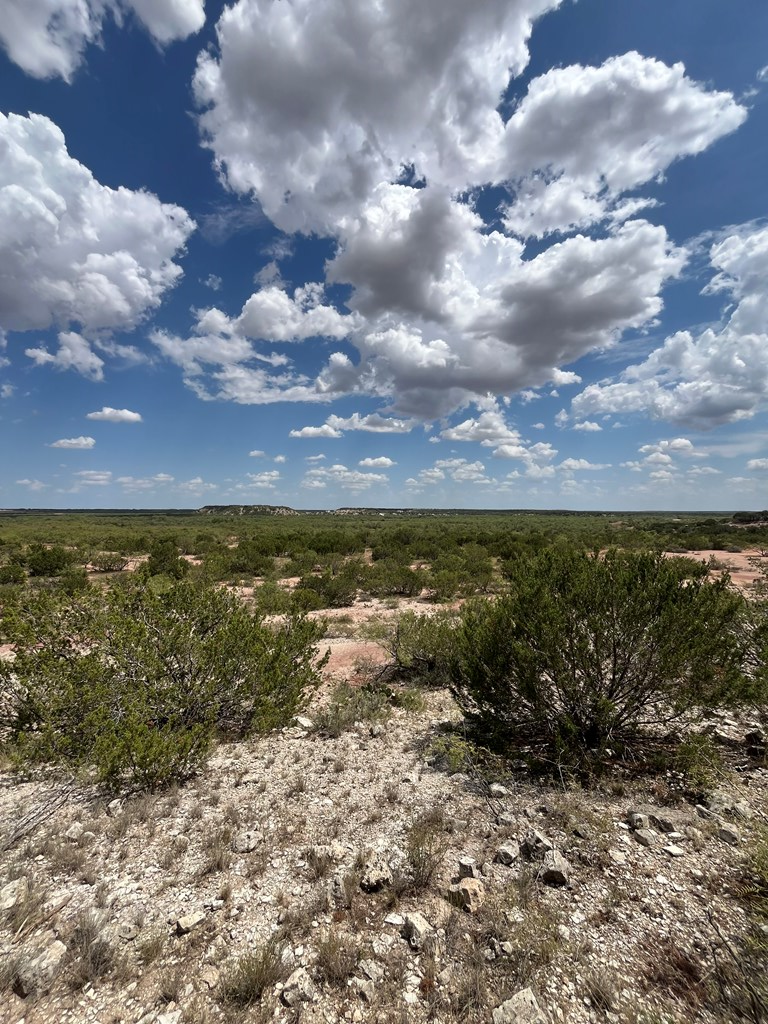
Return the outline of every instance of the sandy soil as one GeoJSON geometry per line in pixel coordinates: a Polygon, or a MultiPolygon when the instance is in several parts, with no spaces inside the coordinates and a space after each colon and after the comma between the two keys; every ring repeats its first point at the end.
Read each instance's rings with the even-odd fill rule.
{"type": "MultiPolygon", "coordinates": [[[[361,666],[383,664],[387,661],[387,654],[377,643],[346,636],[334,636],[334,623],[339,623],[340,631],[357,632],[362,625],[372,620],[396,617],[406,611],[412,611],[418,614],[434,614],[438,609],[459,606],[460,601],[451,606],[433,604],[422,597],[417,599],[400,599],[394,608],[391,601],[376,599],[355,602],[352,606],[340,609],[323,609],[309,613],[311,618],[327,620],[329,627],[329,637],[322,643],[331,653],[324,673],[327,679],[357,681],[362,678],[361,666]]],[[[758,549],[746,549],[738,553],[729,553],[718,550],[705,549],[687,552],[688,557],[707,563],[714,557],[719,567],[712,570],[717,573],[723,567],[730,573],[732,581],[739,589],[748,594],[753,591],[754,584],[761,576],[755,564],[768,566],[768,558],[762,557],[758,549]]],[[[255,586],[230,588],[246,600],[253,597],[255,586]]],[[[299,581],[299,577],[280,579],[281,586],[288,590],[294,589],[299,581]]],[[[131,560],[126,571],[132,571],[148,557],[140,556],[131,560]]],[[[0,658],[6,658],[12,654],[11,644],[0,645],[0,658]]],[[[192,565],[200,562],[192,556],[184,556],[192,565]]],[[[103,579],[105,574],[92,574],[103,579]]],[[[674,553],[668,552],[669,557],[675,557],[674,553]]]]}
{"type": "MultiPolygon", "coordinates": [[[[741,590],[748,593],[761,575],[754,563],[761,564],[768,569],[768,558],[762,557],[758,549],[746,549],[738,553],[731,553],[718,550],[705,549],[686,552],[688,557],[704,562],[709,562],[713,557],[719,566],[712,571],[717,574],[723,568],[728,571],[734,584],[741,590]]],[[[675,557],[672,553],[667,552],[670,557],[675,557]]]]}

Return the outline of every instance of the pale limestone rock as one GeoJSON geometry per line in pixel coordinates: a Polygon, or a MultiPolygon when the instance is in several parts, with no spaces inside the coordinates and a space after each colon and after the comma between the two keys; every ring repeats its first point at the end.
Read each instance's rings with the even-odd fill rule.
{"type": "Polygon", "coordinates": [[[527,988],[520,991],[493,1010],[492,1018],[493,1024],[548,1024],[548,1019],[539,1005],[531,989],[527,988]]]}
{"type": "Polygon", "coordinates": [[[685,852],[682,848],[674,844],[669,844],[663,848],[666,853],[672,858],[676,858],[684,856],[685,852]]]}
{"type": "Polygon", "coordinates": [[[369,851],[363,866],[360,885],[365,892],[377,892],[391,884],[393,880],[392,871],[383,853],[376,851],[369,851]]]}
{"type": "Polygon", "coordinates": [[[18,904],[24,901],[27,897],[29,889],[27,878],[22,876],[9,882],[0,889],[0,912],[4,912],[13,908],[18,904]]]}
{"type": "Polygon", "coordinates": [[[730,824],[722,824],[717,834],[720,840],[726,844],[735,846],[739,845],[740,839],[740,834],[738,829],[734,826],[730,824]]]}
{"type": "Polygon", "coordinates": [[[474,858],[468,857],[461,857],[458,862],[458,874],[460,879],[469,878],[478,878],[480,873],[474,858]]]}
{"type": "Polygon", "coordinates": [[[301,1003],[313,1001],[316,995],[316,990],[311,978],[304,967],[298,967],[289,977],[286,982],[281,995],[283,1002],[290,1007],[294,1007],[301,1003]]]}
{"type": "Polygon", "coordinates": [[[545,884],[554,885],[567,885],[570,877],[570,865],[566,858],[557,851],[551,850],[545,854],[542,867],[540,873],[540,877],[545,884]]]}
{"type": "Polygon", "coordinates": [[[512,865],[520,857],[520,845],[513,840],[509,840],[500,846],[496,852],[494,859],[496,862],[506,866],[512,865]]]}
{"type": "Polygon", "coordinates": [[[434,933],[434,929],[420,912],[414,912],[405,915],[401,933],[409,942],[412,948],[417,950],[422,948],[428,937],[434,933]]]}
{"type": "Polygon", "coordinates": [[[451,886],[448,893],[449,901],[472,915],[476,913],[484,901],[485,895],[485,888],[482,882],[477,879],[469,878],[464,878],[456,885],[451,886]]]}
{"type": "Polygon", "coordinates": [[[183,935],[188,933],[202,922],[206,916],[204,912],[199,910],[178,918],[176,922],[176,929],[178,934],[183,935]]]}
{"type": "Polygon", "coordinates": [[[60,969],[67,950],[63,942],[55,940],[39,951],[34,958],[22,963],[17,974],[17,983],[20,994],[24,996],[34,996],[44,994],[50,990],[54,980],[60,969]]]}
{"type": "Polygon", "coordinates": [[[239,833],[233,838],[232,847],[234,852],[242,854],[251,852],[256,848],[262,837],[258,831],[247,830],[239,833]]]}
{"type": "Polygon", "coordinates": [[[75,820],[64,833],[65,838],[66,838],[72,842],[77,842],[83,834],[85,830],[81,822],[75,820]]]}
{"type": "Polygon", "coordinates": [[[635,840],[642,846],[648,848],[653,846],[656,841],[656,836],[654,832],[647,828],[640,828],[633,833],[635,840]]]}

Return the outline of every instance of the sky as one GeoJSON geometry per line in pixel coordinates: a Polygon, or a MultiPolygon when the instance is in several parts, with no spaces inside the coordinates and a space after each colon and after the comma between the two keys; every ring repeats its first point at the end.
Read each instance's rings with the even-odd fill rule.
{"type": "Polygon", "coordinates": [[[0,507],[183,508],[212,504],[408,507],[730,510],[768,507],[768,4],[763,0],[482,0],[0,0],[0,507]]]}

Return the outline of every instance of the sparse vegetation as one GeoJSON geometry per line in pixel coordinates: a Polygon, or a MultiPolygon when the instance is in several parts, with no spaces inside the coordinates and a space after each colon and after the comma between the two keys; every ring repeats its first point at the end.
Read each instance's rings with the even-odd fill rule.
{"type": "Polygon", "coordinates": [[[557,764],[599,763],[608,748],[626,741],[644,727],[664,727],[684,715],[755,699],[757,687],[742,671],[747,644],[743,631],[743,599],[729,589],[726,577],[710,582],[705,566],[679,568],[660,556],[611,550],[601,557],[553,548],[529,561],[520,559],[510,594],[495,601],[476,601],[465,607],[459,627],[452,693],[480,738],[504,751],[522,747],[557,764]]]}
{"type": "Polygon", "coordinates": [[[221,982],[221,999],[225,1004],[240,1008],[246,1008],[258,1003],[264,993],[285,977],[285,969],[282,958],[282,947],[276,942],[267,942],[255,950],[240,957],[226,971],[221,982]]]}
{"type": "Polygon", "coordinates": [[[645,553],[582,554],[618,536],[601,517],[515,516],[328,520],[209,516],[205,532],[180,519],[96,529],[93,537],[66,537],[55,519],[45,543],[61,547],[71,560],[58,576],[32,576],[26,564],[32,533],[0,548],[2,566],[20,567],[1,594],[3,641],[23,641],[17,665],[3,674],[6,748],[24,770],[0,795],[15,818],[14,782],[26,787],[22,827],[0,828],[0,880],[29,879],[0,921],[0,990],[23,1017],[24,972],[55,934],[69,947],[50,993],[26,997],[53,1020],[67,1001],[88,1000],[99,1020],[117,1012],[129,976],[131,997],[184,1022],[295,1020],[327,1012],[403,1024],[439,1020],[486,1024],[498,1004],[529,985],[552,1017],[652,1024],[764,1023],[768,846],[761,832],[764,708],[740,712],[738,702],[761,697],[768,618],[759,597],[748,607],[723,584],[707,582],[691,559],[661,561],[647,551],[674,536],[682,552],[721,529],[684,518],[665,533],[651,515],[622,528],[621,540],[645,553]],[[316,726],[240,740],[289,722],[320,676],[310,650],[323,629],[290,611],[330,603],[353,583],[374,624],[360,627],[361,610],[329,617],[334,636],[379,640],[391,660],[350,670],[351,682],[327,687],[307,713],[316,726]],[[153,741],[201,726],[206,733],[182,770],[161,760],[146,774],[140,747],[119,737],[139,723],[151,758],[153,741]],[[639,716],[612,692],[605,653],[626,640],[634,654],[624,679],[630,691],[642,679],[639,716]],[[444,685],[467,686],[469,665],[492,712],[466,727],[444,685]],[[755,815],[706,818],[716,788],[737,775],[755,815]],[[534,833],[545,835],[570,864],[573,886],[547,886],[534,833]],[[136,573],[119,564],[151,550],[172,560],[196,553],[204,561],[179,572],[136,573]],[[65,767],[77,804],[36,818],[63,775],[37,765],[49,758],[65,767]],[[317,991],[315,1006],[290,1005],[279,984],[301,965],[317,991]],[[365,858],[372,851],[381,855],[392,881],[363,889],[365,858]],[[635,842],[627,807],[651,813],[651,847],[635,842]],[[162,794],[125,792],[119,803],[93,782],[92,767],[110,787],[168,786],[162,794]],[[456,895],[458,875],[470,873],[481,897],[470,914],[456,895]],[[413,943],[399,922],[421,912],[432,930],[413,943]],[[99,578],[81,592],[66,582],[89,559],[99,578]],[[187,933],[173,926],[178,915],[200,910],[206,915],[187,933]],[[530,660],[515,677],[504,658],[527,647],[530,660]],[[527,769],[538,758],[554,768],[554,779],[533,779],[527,769]],[[471,596],[465,610],[441,610],[425,603],[471,596]],[[216,746],[211,766],[192,784],[184,781],[216,746]],[[109,750],[96,749],[95,726],[109,724],[109,750]],[[656,615],[688,659],[669,653],[656,615]],[[235,839],[246,830],[257,832],[256,847],[245,852],[235,839]],[[501,843],[520,846],[511,863],[495,859],[501,843]],[[614,769],[597,781],[590,771],[603,760],[614,769]],[[283,574],[303,580],[296,599],[283,574]],[[633,571],[642,578],[644,598],[630,586],[633,571]],[[672,841],[684,851],[674,859],[663,848],[672,841]],[[560,567],[551,587],[546,560],[560,567]]]}
{"type": "Polygon", "coordinates": [[[210,587],[182,581],[159,593],[134,583],[113,588],[106,598],[85,593],[65,602],[48,591],[31,594],[5,614],[4,629],[17,651],[14,663],[0,662],[3,724],[13,738],[15,754],[24,759],[59,760],[85,767],[94,766],[101,780],[115,787],[128,781],[151,790],[188,776],[202,764],[217,731],[242,735],[283,725],[295,714],[319,679],[313,651],[323,627],[297,617],[271,628],[247,610],[233,595],[210,587]]]}

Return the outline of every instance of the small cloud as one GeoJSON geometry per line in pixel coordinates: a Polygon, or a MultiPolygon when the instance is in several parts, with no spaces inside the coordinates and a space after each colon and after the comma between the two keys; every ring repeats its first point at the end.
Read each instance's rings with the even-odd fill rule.
{"type": "Polygon", "coordinates": [[[590,463],[587,459],[581,458],[567,458],[560,463],[559,468],[565,471],[570,472],[584,470],[601,470],[610,468],[610,464],[600,464],[590,463]]]}
{"type": "Polygon", "coordinates": [[[291,430],[289,436],[297,438],[341,438],[342,432],[327,424],[319,426],[308,426],[295,430],[291,430]]]}
{"type": "Polygon", "coordinates": [[[759,70],[756,74],[757,80],[761,82],[768,82],[768,64],[759,70]]]}
{"type": "Polygon", "coordinates": [[[53,448],[77,450],[87,450],[91,449],[95,446],[96,442],[94,438],[86,436],[80,436],[73,438],[66,438],[60,439],[50,444],[49,447],[53,448]]]}
{"type": "Polygon", "coordinates": [[[326,459],[326,454],[316,454],[318,455],[309,456],[305,457],[305,461],[312,463],[322,461],[326,459]]]}
{"type": "Polygon", "coordinates": [[[273,460],[275,464],[284,464],[287,460],[287,456],[280,454],[282,455],[275,456],[273,460]]]}
{"type": "Polygon", "coordinates": [[[545,429],[545,424],[541,422],[537,422],[537,423],[532,424],[532,429],[541,430],[545,429]]]}
{"type": "Polygon", "coordinates": [[[275,470],[254,474],[247,474],[248,478],[250,482],[248,486],[253,487],[270,489],[274,489],[276,484],[280,479],[280,472],[275,470]]]}
{"type": "Polygon", "coordinates": [[[164,485],[174,482],[174,477],[168,474],[158,473],[151,477],[143,478],[137,478],[129,476],[118,477],[115,482],[119,484],[128,492],[132,492],[149,490],[153,490],[159,485],[164,485]]]}
{"type": "Polygon", "coordinates": [[[6,399],[11,398],[14,393],[15,389],[13,385],[7,383],[0,386],[0,399],[6,399]]]}
{"type": "Polygon", "coordinates": [[[221,277],[211,273],[203,282],[204,285],[215,291],[220,291],[223,282],[221,277]]]}
{"type": "Polygon", "coordinates": [[[361,467],[372,468],[389,468],[397,464],[396,462],[387,457],[383,457],[369,458],[365,458],[358,463],[361,467]]]}
{"type": "Polygon", "coordinates": [[[756,459],[752,459],[747,462],[747,469],[751,471],[768,471],[768,458],[758,458],[756,459]]]}
{"type": "Polygon", "coordinates": [[[15,481],[17,485],[25,486],[32,491],[39,491],[45,488],[46,484],[36,479],[31,479],[26,478],[15,481]]]}
{"type": "Polygon", "coordinates": [[[260,458],[265,457],[266,453],[262,450],[253,450],[249,452],[249,457],[260,458]]]}
{"type": "Polygon", "coordinates": [[[112,483],[112,475],[111,471],[104,471],[87,470],[74,473],[78,483],[90,486],[106,486],[112,483]]]}
{"type": "Polygon", "coordinates": [[[205,482],[200,476],[179,484],[177,489],[194,494],[199,494],[217,489],[217,485],[212,483],[205,482]]]}
{"type": "Polygon", "coordinates": [[[142,415],[127,409],[117,409],[106,406],[101,409],[87,414],[86,418],[90,420],[118,423],[137,423],[142,422],[142,415]]]}
{"type": "Polygon", "coordinates": [[[598,432],[602,431],[602,427],[597,423],[593,421],[585,421],[574,425],[572,429],[575,431],[590,432],[598,432]]]}

